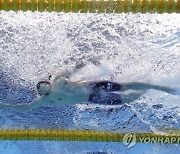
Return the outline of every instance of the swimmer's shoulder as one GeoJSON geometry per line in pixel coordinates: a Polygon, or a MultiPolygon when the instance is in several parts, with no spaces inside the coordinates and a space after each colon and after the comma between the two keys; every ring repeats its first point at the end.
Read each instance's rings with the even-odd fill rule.
{"type": "Polygon", "coordinates": [[[59,84],[63,84],[70,81],[69,80],[69,79],[63,76],[59,75],[53,80],[52,84],[59,85],[59,84]]]}

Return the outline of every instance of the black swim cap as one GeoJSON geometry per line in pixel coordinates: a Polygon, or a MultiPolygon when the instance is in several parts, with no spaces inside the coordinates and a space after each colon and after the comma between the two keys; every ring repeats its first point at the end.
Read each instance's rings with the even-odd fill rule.
{"type": "Polygon", "coordinates": [[[40,81],[39,83],[38,81],[37,88],[38,89],[39,89],[41,84],[48,84],[46,85],[51,84],[49,81],[40,81]]]}
{"type": "Polygon", "coordinates": [[[40,92],[40,86],[43,84],[47,86],[47,85],[52,84],[50,82],[46,81],[40,81],[37,85],[37,90],[39,94],[39,95],[43,96],[44,95],[49,95],[49,91],[48,91],[44,93],[43,94],[41,90],[40,92]]]}

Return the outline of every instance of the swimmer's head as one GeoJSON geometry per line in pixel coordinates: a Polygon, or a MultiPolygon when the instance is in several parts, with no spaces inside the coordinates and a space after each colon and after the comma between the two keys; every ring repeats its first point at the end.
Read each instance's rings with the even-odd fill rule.
{"type": "Polygon", "coordinates": [[[50,85],[51,83],[47,81],[40,81],[37,85],[37,89],[38,93],[42,96],[47,95],[49,95],[50,91],[50,85]]]}

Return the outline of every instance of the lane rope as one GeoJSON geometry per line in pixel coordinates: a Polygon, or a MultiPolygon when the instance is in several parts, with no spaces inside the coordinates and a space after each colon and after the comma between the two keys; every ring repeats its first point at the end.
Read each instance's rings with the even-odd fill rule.
{"type": "Polygon", "coordinates": [[[127,134],[123,133],[119,133],[96,131],[73,130],[46,130],[34,129],[30,129],[28,130],[0,130],[0,140],[17,140],[15,141],[22,140],[45,141],[80,141],[101,142],[124,142],[130,140],[131,140],[133,136],[135,138],[135,142],[140,143],[163,143],[176,144],[180,144],[180,131],[174,131],[158,134],[160,133],[129,133],[127,134]]]}
{"type": "Polygon", "coordinates": [[[33,11],[31,12],[37,11],[41,12],[45,11],[52,12],[64,12],[69,13],[67,12],[80,13],[126,13],[130,12],[135,13],[139,12],[144,13],[156,13],[154,12],[161,13],[180,13],[180,0],[0,0],[0,10],[9,11],[33,11]]]}

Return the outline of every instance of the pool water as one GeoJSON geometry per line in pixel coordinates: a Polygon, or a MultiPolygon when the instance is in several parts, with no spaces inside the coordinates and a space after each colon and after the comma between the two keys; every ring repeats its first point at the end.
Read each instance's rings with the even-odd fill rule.
{"type": "MultiPolygon", "coordinates": [[[[135,81],[144,82],[173,87],[180,87],[180,16],[179,14],[90,14],[56,13],[8,12],[0,11],[0,103],[29,103],[38,98],[36,88],[36,84],[41,80],[47,79],[50,73],[54,79],[61,72],[72,69],[76,66],[83,65],[83,69],[77,69],[71,76],[71,81],[84,80],[88,81],[95,80],[112,80],[118,82],[131,82],[135,81]]],[[[172,95],[162,92],[154,90],[150,90],[139,99],[129,104],[114,106],[110,106],[87,104],[86,102],[72,106],[61,106],[57,107],[45,106],[38,109],[25,112],[19,112],[11,110],[0,110],[0,123],[1,129],[72,129],[76,129],[121,132],[155,132],[170,129],[180,129],[180,96],[172,95]]],[[[57,153],[70,154],[68,153],[97,154],[135,153],[176,153],[180,150],[179,146],[167,144],[162,145],[158,144],[144,144],[138,143],[133,148],[128,149],[121,143],[70,142],[26,141],[1,141],[0,153],[57,153]]]]}

